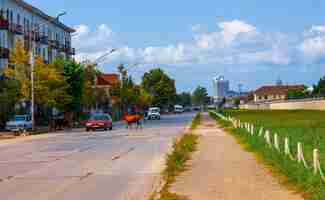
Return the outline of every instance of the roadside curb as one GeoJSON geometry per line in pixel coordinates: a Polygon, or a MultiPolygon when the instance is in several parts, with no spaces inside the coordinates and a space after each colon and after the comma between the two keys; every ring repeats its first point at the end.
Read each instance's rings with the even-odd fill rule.
{"type": "MultiPolygon", "coordinates": [[[[153,182],[153,187],[149,200],[158,200],[162,197],[161,196],[160,194],[167,182],[164,180],[163,175],[161,172],[160,174],[157,178],[155,182],[154,184],[153,182]]],[[[174,138],[177,142],[178,141],[186,134],[191,132],[191,123],[193,122],[191,122],[182,130],[182,134],[174,138]]],[[[166,154],[166,155],[170,154],[173,150],[171,147],[166,154]]],[[[165,165],[164,167],[166,167],[165,165]]]]}

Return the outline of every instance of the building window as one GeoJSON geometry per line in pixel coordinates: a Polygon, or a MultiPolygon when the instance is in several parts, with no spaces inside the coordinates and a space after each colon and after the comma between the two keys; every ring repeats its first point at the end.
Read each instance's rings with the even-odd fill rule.
{"type": "Polygon", "coordinates": [[[46,49],[44,47],[42,50],[42,56],[45,61],[46,59],[46,49]]]}
{"type": "Polygon", "coordinates": [[[13,13],[14,12],[10,11],[10,20],[9,20],[12,24],[13,20],[13,13]]]}
{"type": "Polygon", "coordinates": [[[265,94],[264,99],[267,100],[268,98],[267,94],[266,96],[265,94]]]}
{"type": "Polygon", "coordinates": [[[20,25],[20,14],[17,14],[17,24],[20,25]]]}

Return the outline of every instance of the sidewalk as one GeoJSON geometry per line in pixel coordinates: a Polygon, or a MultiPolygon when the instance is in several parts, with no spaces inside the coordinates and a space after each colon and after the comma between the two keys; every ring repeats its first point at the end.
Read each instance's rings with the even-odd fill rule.
{"type": "Polygon", "coordinates": [[[253,154],[245,151],[236,141],[233,137],[217,127],[215,121],[209,118],[208,114],[204,114],[202,124],[195,133],[201,135],[200,142],[198,146],[198,151],[194,153],[193,160],[189,162],[189,170],[181,174],[169,190],[179,195],[183,195],[187,197],[191,200],[302,200],[299,194],[295,194],[279,184],[277,180],[267,170],[263,165],[257,162],[253,154]]]}

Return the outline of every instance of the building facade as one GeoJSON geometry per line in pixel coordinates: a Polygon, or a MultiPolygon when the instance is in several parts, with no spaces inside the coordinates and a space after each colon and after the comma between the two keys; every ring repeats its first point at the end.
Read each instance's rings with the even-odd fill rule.
{"type": "Polygon", "coordinates": [[[215,101],[217,101],[226,97],[227,97],[229,90],[229,81],[224,78],[223,76],[218,76],[220,77],[216,77],[213,79],[213,83],[214,97],[215,101]]]}
{"type": "Polygon", "coordinates": [[[264,86],[258,89],[253,93],[254,97],[254,102],[262,102],[273,101],[284,100],[288,99],[288,95],[290,91],[292,91],[301,92],[305,90],[305,86],[303,85],[276,85],[274,86],[264,86]]]}
{"type": "Polygon", "coordinates": [[[71,58],[75,54],[75,50],[71,47],[71,35],[74,31],[73,29],[65,25],[56,19],[46,14],[40,10],[21,0],[0,0],[0,68],[7,67],[10,57],[10,53],[18,41],[22,42],[27,50],[33,49],[35,55],[42,57],[45,63],[50,63],[59,57],[67,59],[71,58]]]}

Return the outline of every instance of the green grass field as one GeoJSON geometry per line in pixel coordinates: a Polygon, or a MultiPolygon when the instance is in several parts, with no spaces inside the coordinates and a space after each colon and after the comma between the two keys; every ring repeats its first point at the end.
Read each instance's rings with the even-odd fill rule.
{"type": "MultiPolygon", "coordinates": [[[[321,156],[322,167],[325,171],[325,112],[321,111],[253,111],[231,110],[223,111],[223,115],[235,117],[243,122],[248,122],[258,127],[264,126],[265,130],[269,130],[272,134],[277,133],[281,139],[280,141],[281,149],[283,152],[284,144],[284,138],[287,137],[290,139],[291,151],[295,157],[297,150],[297,142],[302,142],[306,160],[311,168],[312,164],[312,152],[314,148],[319,149],[321,156]]],[[[281,180],[291,186],[293,186],[302,193],[306,199],[312,199],[316,200],[325,199],[325,182],[322,181],[319,175],[314,175],[312,169],[307,170],[300,164],[285,157],[283,153],[279,153],[274,149],[268,147],[262,137],[252,137],[248,135],[244,129],[237,129],[231,128],[229,123],[221,122],[224,126],[228,127],[228,130],[236,136],[242,144],[246,144],[247,149],[256,153],[258,157],[271,168],[273,172],[281,177],[281,180]]]]}

